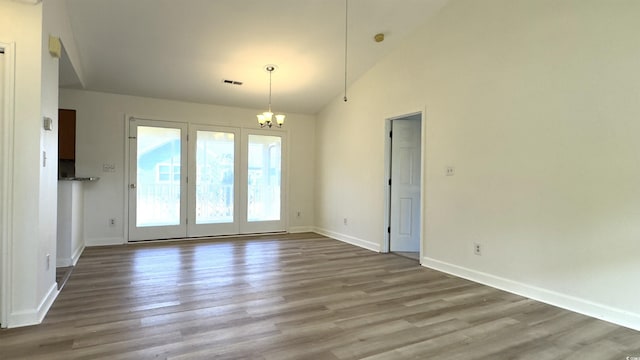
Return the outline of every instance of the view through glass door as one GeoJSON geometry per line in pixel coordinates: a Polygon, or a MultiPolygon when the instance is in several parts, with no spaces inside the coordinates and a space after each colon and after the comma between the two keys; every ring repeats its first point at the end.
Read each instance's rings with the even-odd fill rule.
{"type": "Polygon", "coordinates": [[[253,131],[231,128],[148,120],[133,119],[130,123],[129,241],[175,238],[285,231],[283,201],[283,173],[284,133],[271,131],[253,131]]]}
{"type": "Polygon", "coordinates": [[[186,124],[180,123],[151,121],[147,120],[131,119],[130,124],[129,140],[131,140],[130,147],[129,211],[129,240],[137,240],[184,237],[186,233],[186,176],[182,171],[186,166],[186,124]]]}
{"type": "Polygon", "coordinates": [[[194,219],[188,225],[188,236],[201,236],[239,233],[238,209],[237,205],[238,201],[239,163],[239,140],[238,132],[233,129],[223,129],[207,126],[192,126],[190,133],[190,157],[189,179],[192,179],[193,186],[189,187],[189,203],[194,205],[189,207],[189,219],[194,219]]]}

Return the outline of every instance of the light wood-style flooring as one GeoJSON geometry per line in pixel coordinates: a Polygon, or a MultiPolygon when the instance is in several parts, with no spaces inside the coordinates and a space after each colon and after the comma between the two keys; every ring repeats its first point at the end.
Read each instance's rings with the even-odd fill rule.
{"type": "Polygon", "coordinates": [[[138,244],[86,249],[42,325],[0,331],[0,359],[271,359],[275,360],[296,359],[573,359],[622,360],[640,355],[640,332],[631,330],[421,267],[413,260],[390,254],[379,254],[314,234],[302,234],[138,244]]]}

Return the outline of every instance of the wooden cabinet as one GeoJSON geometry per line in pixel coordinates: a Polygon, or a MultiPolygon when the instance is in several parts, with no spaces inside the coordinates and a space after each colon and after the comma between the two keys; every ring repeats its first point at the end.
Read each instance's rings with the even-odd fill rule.
{"type": "Polygon", "coordinates": [[[75,160],[76,134],[76,110],[63,109],[59,109],[58,120],[59,124],[58,141],[58,156],[60,160],[75,160]]]}

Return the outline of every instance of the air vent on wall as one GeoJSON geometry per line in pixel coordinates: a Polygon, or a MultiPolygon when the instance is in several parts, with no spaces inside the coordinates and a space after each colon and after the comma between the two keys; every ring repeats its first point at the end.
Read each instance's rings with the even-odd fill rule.
{"type": "Polygon", "coordinates": [[[231,80],[225,79],[223,79],[223,83],[228,84],[234,85],[238,85],[239,86],[243,84],[243,82],[231,80]]]}

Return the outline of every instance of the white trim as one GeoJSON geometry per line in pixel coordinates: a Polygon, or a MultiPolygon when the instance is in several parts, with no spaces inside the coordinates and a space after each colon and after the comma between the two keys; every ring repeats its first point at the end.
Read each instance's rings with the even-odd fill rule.
{"type": "Polygon", "coordinates": [[[380,252],[382,247],[378,243],[358,238],[348,235],[324,229],[319,228],[315,228],[315,232],[321,235],[328,237],[347,243],[373,251],[380,252]]]}
{"type": "Polygon", "coordinates": [[[41,323],[57,297],[59,293],[56,282],[54,282],[49,289],[47,294],[36,309],[34,310],[23,311],[12,313],[10,315],[7,322],[9,328],[37,325],[41,323]]]}
{"type": "Polygon", "coordinates": [[[9,312],[11,307],[12,271],[12,259],[10,255],[13,251],[11,239],[13,238],[12,214],[13,202],[13,164],[14,138],[13,125],[15,121],[14,105],[15,89],[15,43],[0,43],[0,47],[4,52],[4,69],[0,69],[0,71],[4,71],[4,82],[5,80],[3,115],[0,119],[0,136],[2,136],[0,151],[0,265],[0,322],[4,328],[9,321],[9,312]]]}
{"type": "Polygon", "coordinates": [[[125,239],[122,237],[112,237],[110,238],[96,238],[86,239],[85,244],[86,247],[105,246],[117,245],[121,245],[125,244],[125,239]]]}
{"type": "Polygon", "coordinates": [[[316,229],[312,226],[294,226],[289,228],[288,233],[301,233],[314,232],[315,230],[316,229]]]}
{"type": "Polygon", "coordinates": [[[575,312],[636,330],[640,331],[640,315],[623,310],[542,288],[526,284],[509,279],[463,267],[427,257],[422,257],[421,264],[426,267],[440,271],[466,279],[502,290],[555,306],[575,312]]]}
{"type": "Polygon", "coordinates": [[[85,248],[85,245],[83,245],[77,249],[76,250],[72,256],[71,261],[71,265],[74,266],[76,265],[85,248]]]}
{"type": "Polygon", "coordinates": [[[57,257],[56,264],[57,267],[62,267],[75,266],[77,263],[81,255],[85,248],[85,246],[84,245],[75,250],[75,251],[70,258],[65,258],[57,257]]]}

